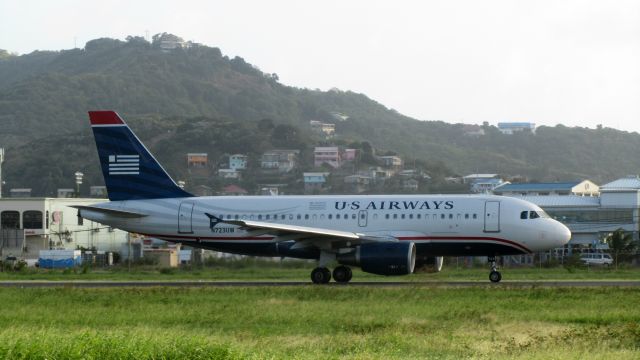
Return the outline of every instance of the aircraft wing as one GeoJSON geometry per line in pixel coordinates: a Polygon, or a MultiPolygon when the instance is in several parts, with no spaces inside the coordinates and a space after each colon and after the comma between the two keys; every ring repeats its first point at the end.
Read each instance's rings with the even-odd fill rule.
{"type": "Polygon", "coordinates": [[[284,241],[291,240],[297,241],[296,247],[316,246],[322,248],[329,248],[348,247],[369,242],[392,242],[399,241],[395,238],[389,237],[369,236],[365,234],[331,229],[319,228],[275,223],[255,221],[237,220],[224,220],[216,217],[210,214],[206,214],[212,223],[224,223],[241,227],[242,229],[250,231],[254,235],[263,235],[267,234],[276,236],[284,241]]]}

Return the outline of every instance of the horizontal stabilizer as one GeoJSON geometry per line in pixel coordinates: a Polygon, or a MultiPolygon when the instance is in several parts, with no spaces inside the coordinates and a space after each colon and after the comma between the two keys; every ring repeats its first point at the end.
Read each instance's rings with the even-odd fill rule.
{"type": "Polygon", "coordinates": [[[69,207],[75,208],[82,211],[83,210],[91,211],[101,213],[112,216],[126,218],[137,218],[149,216],[146,214],[137,212],[120,210],[104,208],[92,206],[78,205],[73,205],[69,207]]]}

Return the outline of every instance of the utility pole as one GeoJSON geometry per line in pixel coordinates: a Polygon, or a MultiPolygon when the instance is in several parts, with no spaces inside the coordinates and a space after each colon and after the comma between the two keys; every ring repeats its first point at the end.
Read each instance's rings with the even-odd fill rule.
{"type": "Polygon", "coordinates": [[[2,164],[4,161],[4,149],[2,148],[0,148],[0,198],[2,198],[2,164]]]}

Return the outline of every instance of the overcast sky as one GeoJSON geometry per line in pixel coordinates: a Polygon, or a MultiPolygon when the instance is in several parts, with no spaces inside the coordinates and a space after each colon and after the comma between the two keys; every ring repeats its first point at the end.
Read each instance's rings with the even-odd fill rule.
{"type": "Polygon", "coordinates": [[[101,37],[124,38],[128,35],[141,35],[170,32],[189,40],[220,48],[225,55],[242,57],[266,72],[278,74],[282,83],[293,86],[327,90],[333,87],[363,93],[386,106],[417,119],[469,123],[523,121],[544,125],[584,126],[594,128],[597,124],[640,133],[640,1],[627,0],[605,1],[584,0],[522,1],[453,0],[439,1],[333,1],[247,1],[90,1],[60,0],[53,1],[1,0],[0,5],[0,48],[22,54],[37,50],[56,50],[83,47],[86,41],[101,37]]]}

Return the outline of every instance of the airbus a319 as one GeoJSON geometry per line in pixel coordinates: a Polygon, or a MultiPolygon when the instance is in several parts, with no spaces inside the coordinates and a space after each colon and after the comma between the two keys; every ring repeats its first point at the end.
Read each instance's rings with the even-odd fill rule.
{"type": "Polygon", "coordinates": [[[127,231],[193,247],[238,254],[273,257],[286,257],[317,260],[318,264],[311,273],[312,283],[349,282],[352,277],[351,267],[360,267],[362,271],[382,275],[410,275],[415,268],[428,264],[440,271],[443,256],[487,256],[491,265],[490,280],[498,283],[502,277],[496,266],[496,256],[527,254],[564,246],[572,235],[567,227],[546,215],[540,207],[520,199],[486,195],[399,195],[317,196],[222,196],[196,197],[179,187],[115,111],[90,111],[89,116],[110,201],[89,206],[76,206],[81,217],[127,231]],[[335,263],[340,264],[330,271],[328,266],[335,263]]]}

